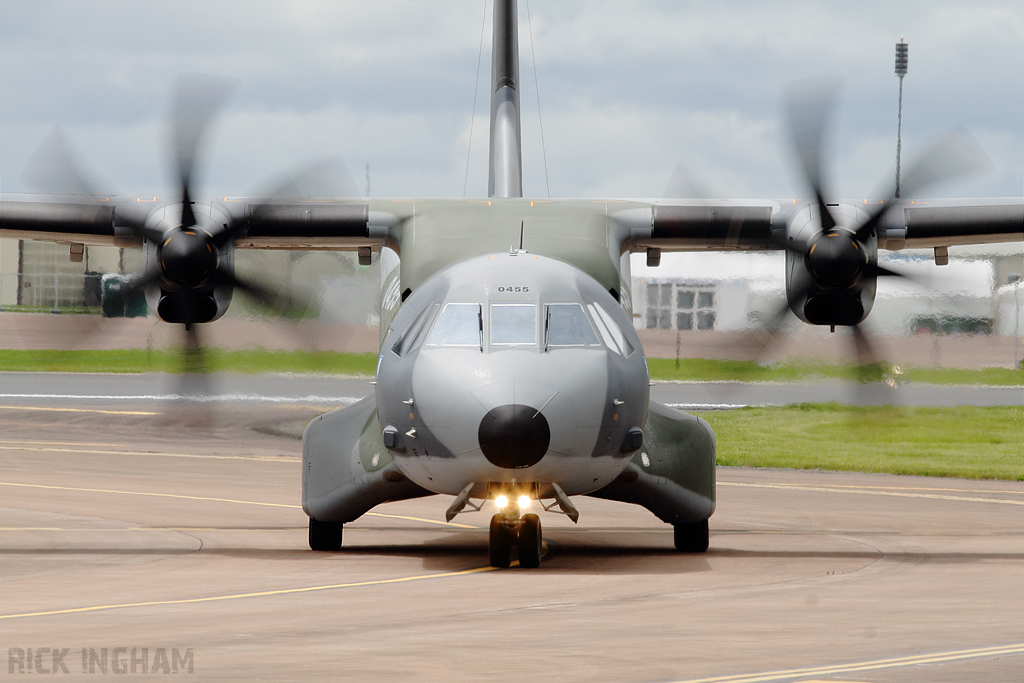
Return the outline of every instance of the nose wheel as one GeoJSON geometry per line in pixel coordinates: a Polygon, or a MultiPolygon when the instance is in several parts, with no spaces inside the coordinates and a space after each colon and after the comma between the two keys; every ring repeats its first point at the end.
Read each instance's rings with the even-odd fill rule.
{"type": "Polygon", "coordinates": [[[489,559],[492,567],[506,568],[511,565],[512,546],[518,545],[520,566],[528,568],[540,567],[542,551],[542,534],[540,518],[535,514],[528,514],[520,518],[498,513],[491,518],[489,533],[489,559]]]}
{"type": "Polygon", "coordinates": [[[533,568],[539,567],[541,561],[542,547],[542,539],[541,524],[539,516],[535,514],[527,514],[522,519],[519,537],[519,553],[520,567],[533,568]]]}

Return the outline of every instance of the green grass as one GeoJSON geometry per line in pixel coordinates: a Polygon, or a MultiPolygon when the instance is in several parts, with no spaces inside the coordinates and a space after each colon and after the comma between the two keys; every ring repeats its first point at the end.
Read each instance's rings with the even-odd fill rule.
{"type": "MultiPolygon", "coordinates": [[[[871,381],[895,380],[942,384],[966,384],[1012,386],[1024,384],[1024,373],[1004,368],[988,368],[975,370],[905,367],[896,368],[883,362],[861,367],[807,362],[796,362],[762,366],[753,361],[734,361],[699,359],[680,359],[676,368],[676,360],[651,358],[648,362],[652,379],[664,381],[678,380],[693,381],[729,380],[740,381],[793,381],[823,379],[871,381]]],[[[126,350],[64,351],[0,350],[0,371],[120,372],[129,373],[158,371],[179,373],[183,368],[180,352],[173,350],[124,349],[126,350]]],[[[373,375],[377,356],[371,353],[359,354],[319,351],[271,351],[256,349],[230,351],[213,347],[208,354],[211,371],[251,373],[280,372],[373,375]]]]}
{"type": "Polygon", "coordinates": [[[911,381],[938,384],[969,384],[1011,386],[1024,385],[1024,372],[1007,368],[986,368],[974,370],[949,368],[926,368],[911,366],[895,366],[882,362],[859,367],[849,364],[828,364],[805,361],[760,365],[754,361],[735,361],[704,359],[672,359],[648,358],[650,377],[654,380],[712,381],[717,380],[748,381],[792,381],[822,379],[836,379],[874,382],[891,379],[898,382],[911,381]]]}
{"type": "MultiPolygon", "coordinates": [[[[15,305],[7,304],[0,307],[0,311],[5,312],[32,313],[45,313],[50,314],[54,313],[54,306],[37,306],[15,305]]],[[[90,315],[97,316],[101,315],[101,307],[75,306],[62,305],[57,309],[57,313],[63,315],[90,315]]]]}
{"type": "Polygon", "coordinates": [[[749,408],[700,414],[716,431],[719,465],[800,469],[816,469],[950,477],[1024,480],[1024,407],[847,407],[834,404],[804,404],[784,407],[749,408]]]}
{"type": "MultiPolygon", "coordinates": [[[[66,351],[0,350],[0,371],[53,372],[107,372],[111,373],[180,372],[185,368],[182,354],[176,351],[132,349],[128,350],[72,350],[66,351]]],[[[255,374],[275,372],[336,374],[341,375],[372,375],[375,369],[376,353],[357,354],[322,351],[269,351],[260,349],[229,351],[213,348],[205,355],[208,369],[214,372],[231,372],[255,374]]]]}
{"type": "MultiPolygon", "coordinates": [[[[701,413],[718,435],[718,461],[720,465],[835,470],[958,477],[1024,480],[1024,407],[847,407],[834,404],[806,404],[794,406],[753,408],[701,413]]],[[[181,372],[183,355],[176,351],[117,350],[105,351],[46,351],[0,350],[0,371],[97,372],[181,372]]],[[[368,376],[373,374],[377,355],[325,352],[210,349],[207,357],[209,370],[245,373],[289,372],[368,376]]],[[[729,379],[751,381],[857,377],[851,367],[789,364],[765,368],[751,362],[682,360],[676,372],[673,360],[650,359],[652,376],[657,379],[729,379]]],[[[1011,370],[911,370],[905,375],[912,380],[939,383],[1020,384],[1020,375],[1011,370]]]]}

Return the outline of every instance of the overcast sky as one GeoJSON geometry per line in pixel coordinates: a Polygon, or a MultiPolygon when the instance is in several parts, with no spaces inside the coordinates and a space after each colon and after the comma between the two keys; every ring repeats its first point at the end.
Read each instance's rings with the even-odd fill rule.
{"type": "MultiPolygon", "coordinates": [[[[936,189],[941,196],[1020,196],[1024,187],[1024,2],[727,2],[531,1],[530,8],[552,196],[658,197],[680,160],[713,196],[784,198],[807,194],[792,170],[780,117],[782,91],[788,81],[821,73],[840,76],[846,81],[832,133],[831,180],[836,196],[875,196],[891,186],[895,152],[897,80],[893,73],[894,44],[904,34],[911,48],[904,94],[904,162],[940,132],[963,126],[979,140],[996,166],[993,175],[936,189]]],[[[171,84],[179,72],[217,73],[239,79],[239,86],[212,130],[199,195],[252,194],[273,173],[316,157],[340,155],[364,187],[365,164],[370,163],[372,194],[382,196],[462,196],[484,0],[337,2],[188,2],[62,2],[1,0],[0,10],[0,168],[4,192],[28,189],[19,176],[34,149],[55,124],[62,124],[79,155],[119,192],[144,195],[167,194],[166,119],[171,84]]],[[[520,0],[525,193],[546,195],[533,64],[525,1],[520,0]]],[[[488,11],[467,194],[485,195],[490,22],[488,11]]]]}

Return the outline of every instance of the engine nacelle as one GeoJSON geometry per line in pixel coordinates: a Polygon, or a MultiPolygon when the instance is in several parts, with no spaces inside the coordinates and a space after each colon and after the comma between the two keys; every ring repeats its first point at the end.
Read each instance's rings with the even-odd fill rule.
{"type": "Polygon", "coordinates": [[[796,316],[805,322],[816,325],[856,325],[866,318],[874,303],[877,278],[873,273],[877,260],[877,237],[872,235],[861,241],[854,236],[854,229],[868,219],[867,212],[853,204],[829,204],[828,208],[836,224],[828,231],[822,231],[820,211],[817,204],[811,204],[796,213],[787,226],[786,247],[786,288],[789,307],[796,316]]]}
{"type": "MultiPolygon", "coordinates": [[[[207,273],[198,273],[192,282],[174,281],[175,272],[168,256],[161,253],[165,245],[170,245],[181,225],[181,206],[177,203],[168,203],[162,209],[152,212],[145,227],[160,231],[165,240],[160,244],[147,240],[144,244],[144,273],[157,268],[165,274],[146,287],[147,304],[163,321],[171,323],[205,323],[217,320],[228,310],[233,296],[233,285],[206,277],[207,273]]],[[[223,208],[211,202],[193,202],[192,207],[197,224],[189,230],[204,237],[203,246],[210,250],[210,263],[221,272],[233,273],[234,247],[230,240],[222,245],[215,245],[208,238],[226,228],[230,223],[230,218],[223,208]]]]}

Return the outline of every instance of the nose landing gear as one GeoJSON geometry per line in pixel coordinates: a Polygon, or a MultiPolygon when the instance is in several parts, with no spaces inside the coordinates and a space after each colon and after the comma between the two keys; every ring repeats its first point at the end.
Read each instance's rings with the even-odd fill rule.
{"type": "Polygon", "coordinates": [[[542,533],[540,517],[535,514],[526,514],[520,518],[517,511],[510,514],[500,512],[491,517],[489,540],[489,557],[491,566],[505,568],[510,566],[513,545],[518,546],[520,567],[535,568],[540,565],[542,553],[542,533]]]}
{"type": "Polygon", "coordinates": [[[542,548],[542,535],[540,517],[535,514],[528,514],[523,517],[519,535],[519,554],[520,566],[528,568],[537,568],[541,562],[542,548]]]}

